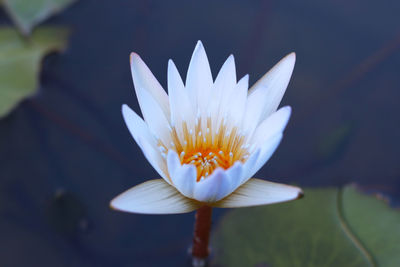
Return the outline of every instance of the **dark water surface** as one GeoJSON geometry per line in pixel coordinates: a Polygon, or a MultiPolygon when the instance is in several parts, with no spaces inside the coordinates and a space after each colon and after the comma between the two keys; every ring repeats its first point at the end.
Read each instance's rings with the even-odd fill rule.
{"type": "MultiPolygon", "coordinates": [[[[357,181],[366,190],[380,191],[389,196],[398,204],[400,200],[400,166],[399,162],[400,112],[400,25],[398,17],[399,1],[283,1],[168,1],[82,0],[45,24],[68,25],[72,30],[69,47],[64,54],[47,56],[41,76],[42,86],[38,95],[23,102],[11,115],[0,121],[0,266],[185,266],[187,248],[191,241],[193,214],[158,216],[135,215],[116,212],[108,209],[109,200],[126,189],[157,175],[147,162],[124,125],[120,111],[121,104],[126,103],[139,112],[131,80],[128,57],[131,50],[139,53],[162,84],[166,85],[167,59],[172,58],[184,75],[197,40],[202,40],[206,48],[214,76],[231,52],[235,55],[239,78],[249,72],[251,85],[281,58],[293,50],[297,53],[297,65],[283,103],[293,106],[293,114],[281,146],[257,177],[304,186],[341,185],[357,181]]],[[[215,210],[215,220],[226,211],[215,210]]]]}

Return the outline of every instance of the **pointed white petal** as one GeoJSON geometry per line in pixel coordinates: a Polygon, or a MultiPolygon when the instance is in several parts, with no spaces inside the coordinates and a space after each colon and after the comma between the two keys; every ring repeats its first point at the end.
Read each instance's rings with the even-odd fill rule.
{"type": "Polygon", "coordinates": [[[237,126],[241,126],[241,124],[245,111],[247,97],[249,77],[248,75],[245,75],[237,84],[233,90],[231,94],[229,99],[229,103],[226,103],[228,108],[228,111],[227,111],[229,119],[231,120],[233,124],[237,126]]]}
{"type": "Polygon", "coordinates": [[[270,139],[266,141],[264,145],[260,147],[260,154],[256,162],[248,174],[250,177],[254,175],[271,157],[279,145],[282,139],[283,135],[284,134],[280,133],[275,136],[271,137],[270,139]]]}
{"type": "Polygon", "coordinates": [[[227,176],[227,178],[229,181],[230,186],[230,190],[225,194],[228,195],[237,189],[242,183],[241,183],[243,178],[244,172],[243,164],[239,161],[235,163],[235,164],[225,171],[227,176]]]}
{"type": "Polygon", "coordinates": [[[189,98],[195,110],[199,109],[203,111],[207,107],[203,105],[206,105],[208,101],[211,88],[213,81],[211,72],[207,56],[204,48],[200,40],[198,42],[195,48],[190,62],[186,79],[186,88],[188,92],[189,98]]]}
{"type": "Polygon", "coordinates": [[[230,55],[225,62],[221,68],[219,72],[211,90],[212,96],[209,100],[209,104],[207,109],[208,115],[213,118],[213,126],[215,127],[219,124],[223,117],[227,112],[229,105],[229,100],[228,98],[231,94],[236,85],[236,72],[235,63],[233,55],[230,55]]]}
{"type": "Polygon", "coordinates": [[[266,141],[267,140],[276,135],[283,132],[287,124],[291,114],[291,106],[285,106],[275,112],[267,118],[262,122],[260,124],[257,128],[252,138],[252,143],[257,146],[263,146],[266,141]]]}
{"type": "Polygon", "coordinates": [[[156,145],[156,141],[153,136],[150,132],[147,125],[134,111],[124,104],[122,107],[122,111],[123,117],[128,128],[132,136],[143,152],[146,158],[152,166],[158,173],[162,177],[169,182],[168,179],[165,162],[160,153],[156,145]]]}
{"type": "MultiPolygon", "coordinates": [[[[131,53],[130,58],[132,78],[133,78],[135,90],[137,95],[139,90],[147,90],[152,96],[160,107],[163,112],[165,117],[168,118],[170,117],[169,104],[168,97],[165,91],[154,76],[150,70],[140,57],[140,56],[135,53],[131,53]]],[[[142,104],[139,102],[140,106],[142,104]]]]}
{"type": "Polygon", "coordinates": [[[151,132],[156,138],[161,140],[165,144],[163,145],[169,146],[171,139],[170,131],[171,127],[167,119],[161,109],[149,92],[145,90],[138,90],[138,98],[141,108],[144,119],[148,126],[151,132]]]}
{"type": "Polygon", "coordinates": [[[247,182],[240,187],[233,193],[224,199],[211,205],[218,207],[225,208],[246,207],[253,206],[270,204],[292,200],[300,198],[304,195],[300,188],[288,185],[276,183],[254,178],[252,178],[247,182]]]}
{"type": "Polygon", "coordinates": [[[181,165],[179,157],[175,151],[171,150],[168,153],[167,161],[169,174],[171,178],[173,186],[180,192],[185,196],[189,198],[193,198],[194,192],[194,188],[196,181],[196,170],[195,166],[191,165],[181,165]]]}
{"type": "Polygon", "coordinates": [[[147,125],[140,116],[135,113],[130,107],[123,103],[122,108],[122,114],[125,122],[131,134],[137,143],[138,143],[138,138],[140,137],[147,140],[149,144],[153,144],[155,148],[156,146],[156,141],[153,136],[150,132],[147,125]]]}
{"type": "Polygon", "coordinates": [[[241,185],[246,182],[251,178],[253,174],[253,170],[259,158],[261,149],[259,148],[258,148],[251,154],[247,160],[243,165],[243,175],[240,184],[241,185]]]}
{"type": "Polygon", "coordinates": [[[148,143],[146,141],[139,138],[140,147],[141,147],[144,154],[146,158],[152,166],[157,172],[167,183],[171,184],[171,180],[168,174],[167,166],[166,161],[163,157],[159,150],[155,149],[148,143]]]}
{"type": "Polygon", "coordinates": [[[221,68],[215,80],[216,88],[215,86],[214,90],[221,90],[226,93],[236,85],[236,70],[234,56],[230,55],[224,63],[221,68]]]}
{"type": "Polygon", "coordinates": [[[191,212],[199,207],[198,203],[182,195],[172,186],[168,184],[162,179],[154,179],[156,180],[151,180],[138,185],[121,194],[112,200],[110,204],[113,209],[134,213],[151,214],[174,214],[191,212]]]}
{"type": "Polygon", "coordinates": [[[194,199],[203,202],[214,202],[219,200],[228,195],[231,187],[230,182],[225,171],[219,167],[209,176],[203,180],[196,183],[194,191],[194,199]]]}
{"type": "Polygon", "coordinates": [[[267,73],[256,82],[250,90],[250,97],[254,91],[260,90],[267,91],[266,98],[265,106],[261,118],[264,118],[276,110],[280,103],[288,85],[293,71],[296,59],[295,53],[290,53],[281,60],[267,73]]]}
{"type": "Polygon", "coordinates": [[[278,63],[267,73],[250,89],[247,102],[245,118],[245,126],[251,133],[258,124],[276,110],[285,92],[294,68],[295,60],[295,54],[291,53],[284,58],[278,63]]]}
{"type": "Polygon", "coordinates": [[[181,129],[182,121],[190,122],[194,120],[194,113],[192,108],[186,91],[180,75],[175,65],[172,60],[169,60],[168,67],[168,85],[169,99],[171,114],[171,121],[172,125],[176,126],[180,131],[181,129]]]}

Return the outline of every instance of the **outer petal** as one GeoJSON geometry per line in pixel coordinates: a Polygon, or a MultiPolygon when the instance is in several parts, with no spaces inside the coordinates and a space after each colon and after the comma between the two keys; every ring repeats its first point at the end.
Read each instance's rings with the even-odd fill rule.
{"type": "Polygon", "coordinates": [[[168,119],[165,116],[163,112],[160,107],[152,96],[148,91],[144,90],[138,90],[138,99],[141,104],[141,108],[144,119],[153,135],[158,139],[162,140],[165,146],[169,146],[171,141],[170,129],[171,129],[168,119]]]}
{"type": "Polygon", "coordinates": [[[237,126],[241,126],[241,123],[245,112],[247,96],[249,76],[245,75],[242,79],[241,78],[234,89],[233,89],[229,98],[229,102],[227,103],[226,104],[228,108],[228,115],[233,124],[237,126]]]}
{"type": "Polygon", "coordinates": [[[265,163],[269,160],[279,145],[282,139],[283,135],[282,132],[271,138],[261,147],[260,148],[260,154],[256,162],[253,167],[250,171],[250,173],[248,173],[249,177],[252,177],[258,170],[262,168],[265,163]]]}
{"type": "MultiPolygon", "coordinates": [[[[169,118],[170,116],[168,97],[165,91],[154,76],[150,70],[140,57],[140,56],[135,53],[131,53],[130,57],[131,69],[132,77],[134,82],[136,94],[138,95],[138,91],[143,90],[147,90],[152,96],[163,111],[166,118],[169,118]]],[[[139,102],[140,106],[142,104],[139,102]]]]}
{"type": "Polygon", "coordinates": [[[123,117],[128,128],[132,136],[143,152],[146,158],[152,166],[159,174],[162,177],[169,183],[167,172],[165,162],[160,153],[156,145],[155,140],[153,136],[150,132],[145,122],[132,110],[126,105],[122,105],[122,111],[123,117]]]}
{"type": "Polygon", "coordinates": [[[191,122],[194,121],[194,113],[193,108],[190,104],[189,98],[185,89],[183,82],[179,73],[175,65],[172,60],[169,60],[168,65],[168,87],[169,99],[171,114],[171,121],[172,125],[177,127],[180,132],[182,131],[181,127],[182,121],[186,121],[189,125],[190,128],[194,127],[191,122]]]}
{"type": "Polygon", "coordinates": [[[208,59],[201,41],[198,41],[194,51],[190,62],[186,79],[186,88],[188,92],[189,98],[195,110],[199,109],[203,111],[207,107],[205,106],[208,102],[210,92],[213,81],[208,59]]]}
{"type": "Polygon", "coordinates": [[[261,149],[259,148],[254,151],[243,165],[243,173],[242,178],[240,184],[241,185],[246,182],[252,177],[253,171],[255,168],[255,166],[259,158],[261,149]]]}
{"type": "Polygon", "coordinates": [[[252,138],[252,143],[258,147],[264,145],[267,140],[276,135],[283,132],[287,124],[291,114],[291,109],[289,106],[285,106],[277,111],[271,115],[260,124],[256,129],[254,134],[252,138]]]}
{"type": "Polygon", "coordinates": [[[172,181],[172,185],[180,192],[185,196],[189,198],[193,198],[194,193],[194,189],[196,182],[196,170],[195,166],[191,165],[181,165],[179,157],[175,151],[171,150],[168,152],[167,163],[168,167],[168,171],[172,181]]]}
{"type": "Polygon", "coordinates": [[[245,127],[251,132],[259,123],[276,110],[285,92],[294,68],[295,60],[295,54],[291,53],[284,58],[278,63],[267,73],[250,89],[248,97],[247,106],[245,117],[245,127]]]}
{"type": "Polygon", "coordinates": [[[214,202],[219,200],[223,198],[229,194],[231,188],[230,181],[226,173],[222,168],[218,168],[209,176],[205,179],[196,183],[194,193],[194,199],[203,202],[214,202]]]}
{"type": "Polygon", "coordinates": [[[229,191],[224,194],[226,194],[225,196],[229,195],[230,194],[238,188],[242,183],[242,181],[244,173],[244,168],[242,163],[240,162],[236,162],[235,164],[225,171],[228,179],[229,181],[230,189],[229,191]]]}
{"type": "Polygon", "coordinates": [[[254,178],[252,178],[233,193],[224,199],[211,205],[215,207],[227,208],[244,207],[262,205],[270,204],[292,200],[300,198],[304,195],[300,188],[288,185],[276,183],[254,178]]]}
{"type": "Polygon", "coordinates": [[[200,204],[182,195],[173,187],[161,179],[156,179],[145,182],[134,187],[121,194],[112,200],[110,204],[112,208],[123,211],[135,213],[150,214],[173,214],[190,212],[198,208],[200,204]]]}
{"type": "Polygon", "coordinates": [[[212,97],[210,97],[208,106],[207,111],[207,115],[213,118],[213,128],[218,126],[225,112],[229,106],[226,104],[229,104],[227,98],[231,93],[233,89],[236,85],[236,72],[235,63],[233,55],[230,55],[221,68],[217,76],[214,84],[211,90],[212,92],[212,97]]]}

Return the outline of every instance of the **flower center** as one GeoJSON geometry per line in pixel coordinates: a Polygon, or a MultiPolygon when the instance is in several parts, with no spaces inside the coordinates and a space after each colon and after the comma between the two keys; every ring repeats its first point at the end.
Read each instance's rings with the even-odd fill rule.
{"type": "Polygon", "coordinates": [[[168,147],[160,142],[158,143],[164,156],[168,153],[168,149],[172,149],[176,151],[180,157],[181,164],[191,164],[197,167],[197,182],[212,174],[213,171],[218,168],[228,169],[237,161],[245,162],[249,156],[248,145],[245,145],[245,136],[240,134],[237,127],[227,127],[222,120],[219,127],[213,127],[217,129],[212,129],[211,119],[209,118],[202,123],[199,118],[193,130],[188,128],[187,122],[183,122],[181,128],[173,127],[171,129],[172,142],[168,147]]]}
{"type": "Polygon", "coordinates": [[[200,151],[196,150],[188,151],[187,152],[183,151],[180,154],[180,159],[182,164],[191,164],[196,166],[197,170],[197,182],[203,179],[209,175],[218,167],[220,167],[224,169],[228,169],[232,164],[233,158],[233,153],[231,152],[228,154],[222,150],[217,151],[213,148],[208,148],[206,149],[201,149],[200,151]]]}

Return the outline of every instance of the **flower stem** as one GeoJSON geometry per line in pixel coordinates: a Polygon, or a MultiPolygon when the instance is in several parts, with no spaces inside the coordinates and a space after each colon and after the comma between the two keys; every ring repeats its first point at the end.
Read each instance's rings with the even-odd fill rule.
{"type": "Polygon", "coordinates": [[[193,242],[192,251],[192,256],[193,260],[206,260],[209,254],[209,246],[208,248],[211,226],[212,208],[208,206],[201,206],[197,211],[195,217],[195,222],[193,242]]]}

